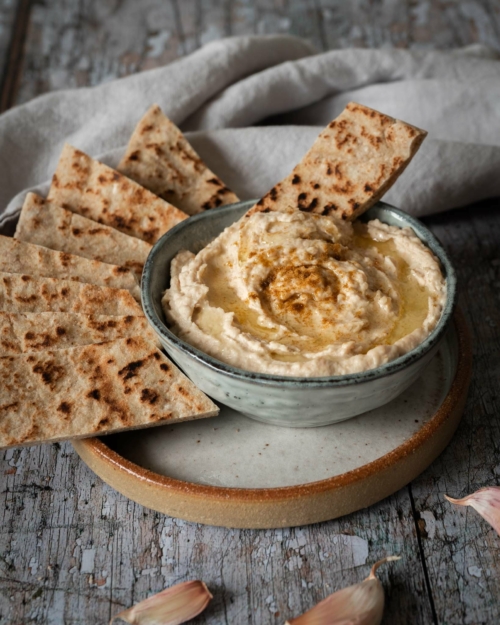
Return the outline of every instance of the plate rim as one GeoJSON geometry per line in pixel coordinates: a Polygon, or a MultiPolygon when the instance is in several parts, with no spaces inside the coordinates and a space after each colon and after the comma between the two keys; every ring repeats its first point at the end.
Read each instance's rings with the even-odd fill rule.
{"type": "Polygon", "coordinates": [[[194,483],[159,474],[138,465],[122,456],[107,445],[105,439],[95,437],[75,440],[71,441],[75,450],[88,466],[86,458],[90,456],[120,471],[126,479],[149,485],[170,493],[208,500],[214,503],[228,501],[232,503],[273,503],[284,502],[342,489],[358,482],[371,478],[379,472],[393,468],[396,464],[425,445],[455,411],[465,398],[471,377],[472,367],[472,345],[470,332],[463,313],[457,305],[452,318],[457,337],[459,356],[455,376],[445,397],[433,416],[414,434],[403,443],[386,454],[358,468],[322,480],[289,486],[254,488],[224,487],[194,483]]]}

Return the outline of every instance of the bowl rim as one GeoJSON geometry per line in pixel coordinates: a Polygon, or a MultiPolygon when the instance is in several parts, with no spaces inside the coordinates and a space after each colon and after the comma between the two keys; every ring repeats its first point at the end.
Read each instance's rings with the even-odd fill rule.
{"type": "Polygon", "coordinates": [[[248,210],[257,200],[246,200],[205,211],[184,220],[168,231],[155,243],[149,254],[143,269],[141,284],[141,294],[142,304],[146,318],[161,339],[189,356],[200,364],[218,373],[234,379],[258,385],[286,387],[300,387],[315,388],[345,386],[363,383],[392,375],[409,366],[423,357],[438,344],[447,328],[456,305],[456,274],[448,255],[433,233],[416,218],[389,204],[379,201],[363,215],[367,216],[372,209],[382,209],[395,216],[407,226],[411,227],[420,240],[437,256],[446,277],[446,299],[441,316],[436,326],[424,340],[413,349],[399,357],[375,368],[360,372],[342,375],[310,377],[282,376],[245,370],[225,363],[207,354],[176,336],[158,316],[152,303],[151,281],[156,259],[165,246],[185,227],[209,219],[214,215],[248,206],[248,210]]]}

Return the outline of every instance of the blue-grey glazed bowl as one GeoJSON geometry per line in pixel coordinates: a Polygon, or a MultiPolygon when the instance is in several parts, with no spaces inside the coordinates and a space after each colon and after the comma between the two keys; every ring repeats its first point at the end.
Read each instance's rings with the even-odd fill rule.
{"type": "Polygon", "coordinates": [[[153,247],[146,262],[142,277],[142,301],[145,315],[158,336],[165,350],[194,383],[209,396],[256,420],[276,425],[290,427],[312,427],[326,425],[347,419],[386,404],[416,381],[426,365],[435,354],[451,320],[456,298],[456,279],[454,270],[443,248],[430,231],[417,220],[389,205],[379,202],[363,216],[364,220],[377,218],[387,224],[402,227],[411,227],[415,233],[438,257],[447,283],[447,299],[441,318],[433,332],[415,349],[392,361],[374,369],[354,374],[326,377],[285,377],[246,371],[221,362],[178,338],[166,325],[161,300],[170,283],[170,263],[179,251],[186,249],[196,254],[226,228],[241,217],[256,201],[246,201],[201,213],[182,222],[165,234],[153,247]]]}

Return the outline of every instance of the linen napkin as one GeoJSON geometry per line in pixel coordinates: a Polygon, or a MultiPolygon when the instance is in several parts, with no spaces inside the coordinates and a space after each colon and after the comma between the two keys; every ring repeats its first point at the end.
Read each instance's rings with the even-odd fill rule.
{"type": "Polygon", "coordinates": [[[242,199],[259,197],[293,168],[313,142],[319,132],[351,99],[430,131],[414,161],[384,199],[417,216],[459,207],[484,198],[500,195],[500,61],[496,52],[478,45],[452,52],[387,49],[341,49],[318,54],[306,41],[286,35],[230,37],[208,44],[192,54],[165,66],[94,87],[49,93],[0,115],[0,231],[11,232],[28,188],[45,193],[64,141],[115,167],[138,120],[152,103],[158,103],[169,117],[184,130],[201,157],[242,199]]]}

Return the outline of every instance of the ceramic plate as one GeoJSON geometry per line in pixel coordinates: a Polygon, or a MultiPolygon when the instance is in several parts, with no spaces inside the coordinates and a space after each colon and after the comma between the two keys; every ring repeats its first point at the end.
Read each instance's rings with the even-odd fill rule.
{"type": "Polygon", "coordinates": [[[319,428],[293,429],[271,426],[249,419],[229,408],[223,407],[218,417],[114,435],[105,438],[74,441],[73,445],[84,461],[109,484],[130,498],[150,508],[187,520],[230,527],[263,528],[293,526],[335,518],[370,505],[394,492],[420,474],[442,451],[455,431],[463,411],[471,370],[471,351],[468,333],[461,314],[457,312],[441,347],[419,380],[400,396],[387,405],[344,422],[319,428]]]}

